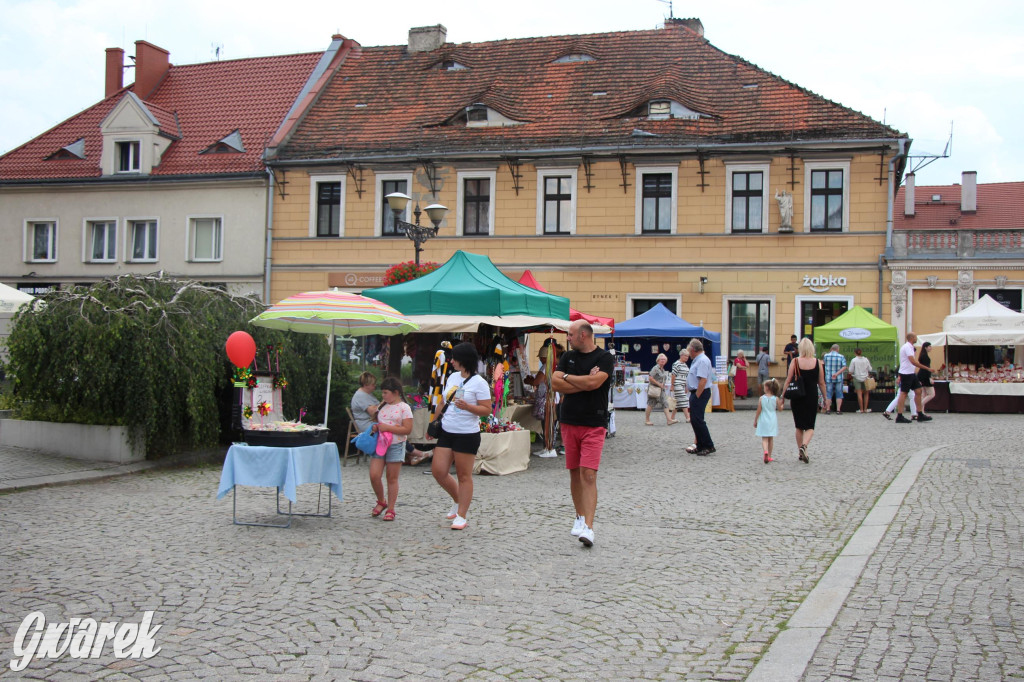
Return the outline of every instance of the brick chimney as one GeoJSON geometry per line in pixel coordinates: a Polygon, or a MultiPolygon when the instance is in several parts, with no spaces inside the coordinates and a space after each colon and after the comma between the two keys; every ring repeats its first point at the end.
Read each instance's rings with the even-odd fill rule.
{"type": "Polygon", "coordinates": [[[432,26],[411,28],[409,32],[408,52],[412,53],[428,51],[432,51],[444,45],[446,38],[446,28],[440,24],[432,26]]]}
{"type": "Polygon", "coordinates": [[[134,93],[141,99],[145,100],[153,93],[169,69],[169,51],[139,39],[135,44],[136,48],[135,63],[135,76],[134,93]]]}
{"type": "Polygon", "coordinates": [[[906,174],[905,179],[905,217],[914,217],[915,213],[915,174],[911,172],[906,174]]]}
{"type": "Polygon", "coordinates": [[[124,50],[121,48],[106,48],[105,77],[105,91],[104,98],[107,98],[118,91],[123,87],[124,56],[124,50]]]}
{"type": "Polygon", "coordinates": [[[965,171],[962,173],[961,196],[961,212],[966,213],[974,213],[977,209],[977,171],[965,171]]]}
{"type": "Polygon", "coordinates": [[[665,28],[684,27],[689,29],[698,35],[698,36],[704,37],[704,28],[702,23],[699,18],[667,18],[665,21],[665,28]]]}

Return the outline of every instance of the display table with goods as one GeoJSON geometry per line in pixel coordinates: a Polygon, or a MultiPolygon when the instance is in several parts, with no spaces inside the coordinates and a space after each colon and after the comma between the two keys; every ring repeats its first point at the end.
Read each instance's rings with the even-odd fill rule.
{"type": "Polygon", "coordinates": [[[342,500],[341,468],[338,448],[332,441],[318,444],[297,446],[260,446],[241,443],[233,444],[227,452],[216,498],[221,498],[229,492],[233,492],[233,523],[240,525],[290,527],[293,516],[331,517],[331,494],[342,500]],[[244,522],[237,520],[237,485],[271,487],[276,488],[277,514],[288,516],[287,523],[279,524],[244,522]],[[292,504],[296,502],[298,485],[316,483],[328,488],[326,512],[320,514],[320,495],[318,491],[317,513],[300,513],[292,511],[292,504]],[[287,511],[281,511],[280,498],[282,492],[289,502],[287,511]]]}
{"type": "MultiPolygon", "coordinates": [[[[944,368],[935,374],[936,396],[938,397],[942,388],[948,388],[949,402],[948,411],[966,413],[996,413],[1009,414],[1024,413],[1024,370],[1013,367],[996,367],[988,368],[969,365],[956,365],[949,368],[944,368]]],[[[930,401],[929,408],[935,409],[930,401]]]]}
{"type": "Polygon", "coordinates": [[[524,429],[528,431],[532,431],[539,434],[543,434],[544,428],[543,423],[533,415],[534,407],[534,403],[511,403],[501,410],[499,414],[499,418],[508,422],[513,422],[517,423],[524,429]]]}

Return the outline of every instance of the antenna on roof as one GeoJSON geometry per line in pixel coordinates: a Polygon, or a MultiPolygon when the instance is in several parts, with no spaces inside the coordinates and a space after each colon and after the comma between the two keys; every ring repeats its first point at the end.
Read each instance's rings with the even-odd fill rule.
{"type": "Polygon", "coordinates": [[[911,166],[910,172],[915,172],[929,165],[939,159],[949,158],[951,156],[953,135],[953,121],[951,121],[950,128],[950,133],[942,153],[938,154],[927,154],[929,153],[907,155],[911,166]]]}
{"type": "Polygon", "coordinates": [[[669,6],[669,14],[668,19],[674,19],[673,8],[673,0],[656,0],[661,3],[669,6]]]}
{"type": "Polygon", "coordinates": [[[211,43],[211,50],[213,54],[214,61],[219,61],[223,50],[223,43],[211,43]]]}

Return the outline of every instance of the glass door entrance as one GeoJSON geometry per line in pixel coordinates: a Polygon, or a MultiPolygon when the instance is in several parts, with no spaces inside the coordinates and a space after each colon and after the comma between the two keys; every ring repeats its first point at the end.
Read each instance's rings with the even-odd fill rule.
{"type": "Polygon", "coordinates": [[[848,303],[844,301],[826,301],[804,300],[801,305],[801,336],[805,336],[813,340],[813,328],[830,322],[848,310],[848,303]]]}

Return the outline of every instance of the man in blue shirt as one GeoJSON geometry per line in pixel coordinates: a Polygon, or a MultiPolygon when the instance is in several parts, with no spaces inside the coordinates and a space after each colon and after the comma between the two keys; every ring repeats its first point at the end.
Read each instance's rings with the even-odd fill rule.
{"type": "Polygon", "coordinates": [[[847,369],[847,363],[845,357],[839,352],[839,344],[833,344],[829,352],[823,356],[824,373],[826,382],[825,413],[830,414],[832,400],[836,401],[836,414],[841,414],[843,394],[844,379],[843,375],[847,369]]]}
{"type": "Polygon", "coordinates": [[[688,350],[692,361],[687,379],[687,387],[690,393],[691,423],[696,441],[694,445],[687,448],[687,452],[701,456],[708,456],[716,451],[705,420],[705,411],[711,396],[711,380],[713,373],[713,368],[710,360],[704,352],[702,343],[696,339],[692,339],[688,345],[688,350]]]}

